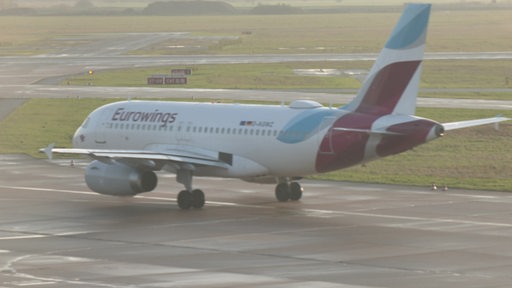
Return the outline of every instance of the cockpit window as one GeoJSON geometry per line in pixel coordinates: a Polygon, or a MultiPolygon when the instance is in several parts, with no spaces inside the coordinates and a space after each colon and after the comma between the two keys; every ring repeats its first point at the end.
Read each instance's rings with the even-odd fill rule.
{"type": "Polygon", "coordinates": [[[88,116],[85,121],[82,123],[81,127],[85,129],[88,127],[90,120],[90,119],[88,116]]]}

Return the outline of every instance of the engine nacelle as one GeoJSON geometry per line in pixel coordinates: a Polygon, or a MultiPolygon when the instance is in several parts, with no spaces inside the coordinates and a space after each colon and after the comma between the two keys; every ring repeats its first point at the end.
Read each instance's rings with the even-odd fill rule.
{"type": "Polygon", "coordinates": [[[133,196],[140,193],[152,191],[157,186],[157,176],[152,170],[137,169],[126,165],[114,163],[110,164],[106,164],[97,160],[90,163],[87,168],[85,174],[85,181],[88,187],[93,191],[102,194],[117,196],[133,196]]]}

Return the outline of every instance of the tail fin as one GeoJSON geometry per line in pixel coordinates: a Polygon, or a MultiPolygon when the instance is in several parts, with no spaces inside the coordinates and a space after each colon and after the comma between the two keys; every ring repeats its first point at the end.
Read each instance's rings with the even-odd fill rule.
{"type": "Polygon", "coordinates": [[[419,85],[427,28],[431,4],[407,4],[400,19],[394,29],[385,46],[382,50],[357,95],[355,99],[343,108],[352,111],[376,115],[398,114],[415,115],[416,101],[419,85]]]}

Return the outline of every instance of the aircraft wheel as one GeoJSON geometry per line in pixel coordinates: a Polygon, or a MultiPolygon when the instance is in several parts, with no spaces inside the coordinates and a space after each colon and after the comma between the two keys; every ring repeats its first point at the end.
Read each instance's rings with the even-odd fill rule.
{"type": "Polygon", "coordinates": [[[181,190],[183,191],[179,192],[177,199],[178,207],[184,210],[190,209],[190,208],[193,204],[193,194],[190,192],[186,190],[181,190]]]}
{"type": "Polygon", "coordinates": [[[191,205],[195,208],[201,208],[204,206],[205,202],[205,195],[202,190],[196,189],[197,190],[193,190],[191,194],[192,196],[192,203],[191,205]]]}
{"type": "Polygon", "coordinates": [[[275,195],[278,201],[283,202],[289,201],[290,197],[289,187],[287,183],[279,183],[276,187],[275,191],[275,195]]]}
{"type": "Polygon", "coordinates": [[[292,201],[296,201],[301,199],[303,193],[303,189],[299,183],[297,182],[294,182],[290,183],[290,198],[292,201]]]}

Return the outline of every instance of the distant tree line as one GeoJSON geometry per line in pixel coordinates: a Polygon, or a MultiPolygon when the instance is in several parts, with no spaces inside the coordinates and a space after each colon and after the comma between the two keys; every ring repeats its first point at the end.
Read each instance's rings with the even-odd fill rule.
{"type": "Polygon", "coordinates": [[[294,7],[290,5],[284,4],[278,4],[276,5],[259,5],[249,11],[250,14],[273,15],[272,14],[276,15],[283,14],[300,14],[305,12],[302,8],[294,7]]]}
{"type": "MultiPolygon", "coordinates": [[[[38,15],[167,15],[171,16],[180,15],[222,15],[245,14],[255,14],[266,15],[273,14],[278,15],[283,14],[328,13],[381,12],[401,12],[403,5],[389,6],[380,6],[376,5],[368,6],[357,6],[353,5],[347,6],[341,4],[333,7],[317,8],[301,8],[292,6],[287,4],[267,5],[258,5],[252,8],[237,8],[226,2],[220,1],[189,0],[161,1],[148,4],[145,8],[141,9],[127,8],[128,9],[105,8],[95,7],[92,1],[88,0],[78,0],[72,5],[60,5],[49,8],[35,8],[17,7],[1,10],[0,15],[23,15],[27,16],[38,15]]],[[[462,10],[485,9],[489,10],[506,9],[512,9],[512,2],[508,1],[507,2],[490,0],[487,4],[483,3],[469,2],[455,2],[448,4],[438,4],[432,7],[436,10],[462,10]]]]}
{"type": "Polygon", "coordinates": [[[225,2],[215,1],[169,1],[165,2],[158,2],[150,3],[144,10],[143,8],[142,14],[147,15],[222,15],[237,14],[238,12],[236,8],[229,4],[225,2]]]}

